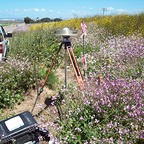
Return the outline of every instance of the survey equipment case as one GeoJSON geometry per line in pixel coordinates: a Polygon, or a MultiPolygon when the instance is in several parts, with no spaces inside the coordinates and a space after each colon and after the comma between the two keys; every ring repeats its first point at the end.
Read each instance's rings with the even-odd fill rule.
{"type": "Polygon", "coordinates": [[[0,144],[13,144],[11,143],[18,144],[23,144],[27,142],[28,141],[38,141],[38,124],[30,112],[26,111],[19,114],[9,118],[5,120],[0,121],[0,144]]]}

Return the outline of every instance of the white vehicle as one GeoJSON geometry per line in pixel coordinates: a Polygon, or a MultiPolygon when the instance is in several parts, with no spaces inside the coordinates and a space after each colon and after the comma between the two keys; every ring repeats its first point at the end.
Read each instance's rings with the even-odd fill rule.
{"type": "Polygon", "coordinates": [[[5,61],[7,59],[7,55],[9,50],[9,42],[8,38],[11,37],[12,37],[12,33],[6,33],[3,27],[3,26],[0,25],[0,61],[5,61]]]}

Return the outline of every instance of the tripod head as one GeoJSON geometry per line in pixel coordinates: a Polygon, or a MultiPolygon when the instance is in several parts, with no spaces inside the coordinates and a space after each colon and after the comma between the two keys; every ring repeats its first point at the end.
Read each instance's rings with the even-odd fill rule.
{"type": "Polygon", "coordinates": [[[77,31],[75,30],[70,30],[70,29],[66,27],[62,30],[55,30],[55,35],[58,36],[62,36],[64,38],[70,38],[70,36],[74,36],[77,35],[77,31]]]}
{"type": "Polygon", "coordinates": [[[55,30],[55,32],[54,32],[56,36],[62,36],[63,37],[62,44],[66,45],[65,46],[66,49],[67,46],[71,46],[70,37],[73,36],[77,35],[77,31],[75,30],[70,30],[70,29],[66,27],[62,30],[55,30]]]}

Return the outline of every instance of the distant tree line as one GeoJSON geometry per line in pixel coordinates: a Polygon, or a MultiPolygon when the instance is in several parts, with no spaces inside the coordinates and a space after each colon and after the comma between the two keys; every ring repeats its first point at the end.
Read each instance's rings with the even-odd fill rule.
{"type": "Polygon", "coordinates": [[[36,23],[46,22],[50,22],[54,21],[55,22],[62,21],[62,19],[60,18],[51,19],[47,17],[45,18],[39,19],[37,16],[36,20],[34,20],[28,17],[25,17],[24,20],[25,24],[36,23]]]}

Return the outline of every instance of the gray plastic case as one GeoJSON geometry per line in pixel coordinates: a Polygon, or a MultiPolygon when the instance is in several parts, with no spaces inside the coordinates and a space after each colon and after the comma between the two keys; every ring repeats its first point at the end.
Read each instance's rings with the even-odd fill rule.
{"type": "Polygon", "coordinates": [[[24,112],[23,112],[19,114],[5,120],[1,121],[0,122],[0,144],[11,143],[16,142],[17,140],[18,139],[25,135],[32,133],[36,130],[38,125],[36,121],[33,117],[31,113],[27,111],[26,111],[24,112]]]}

